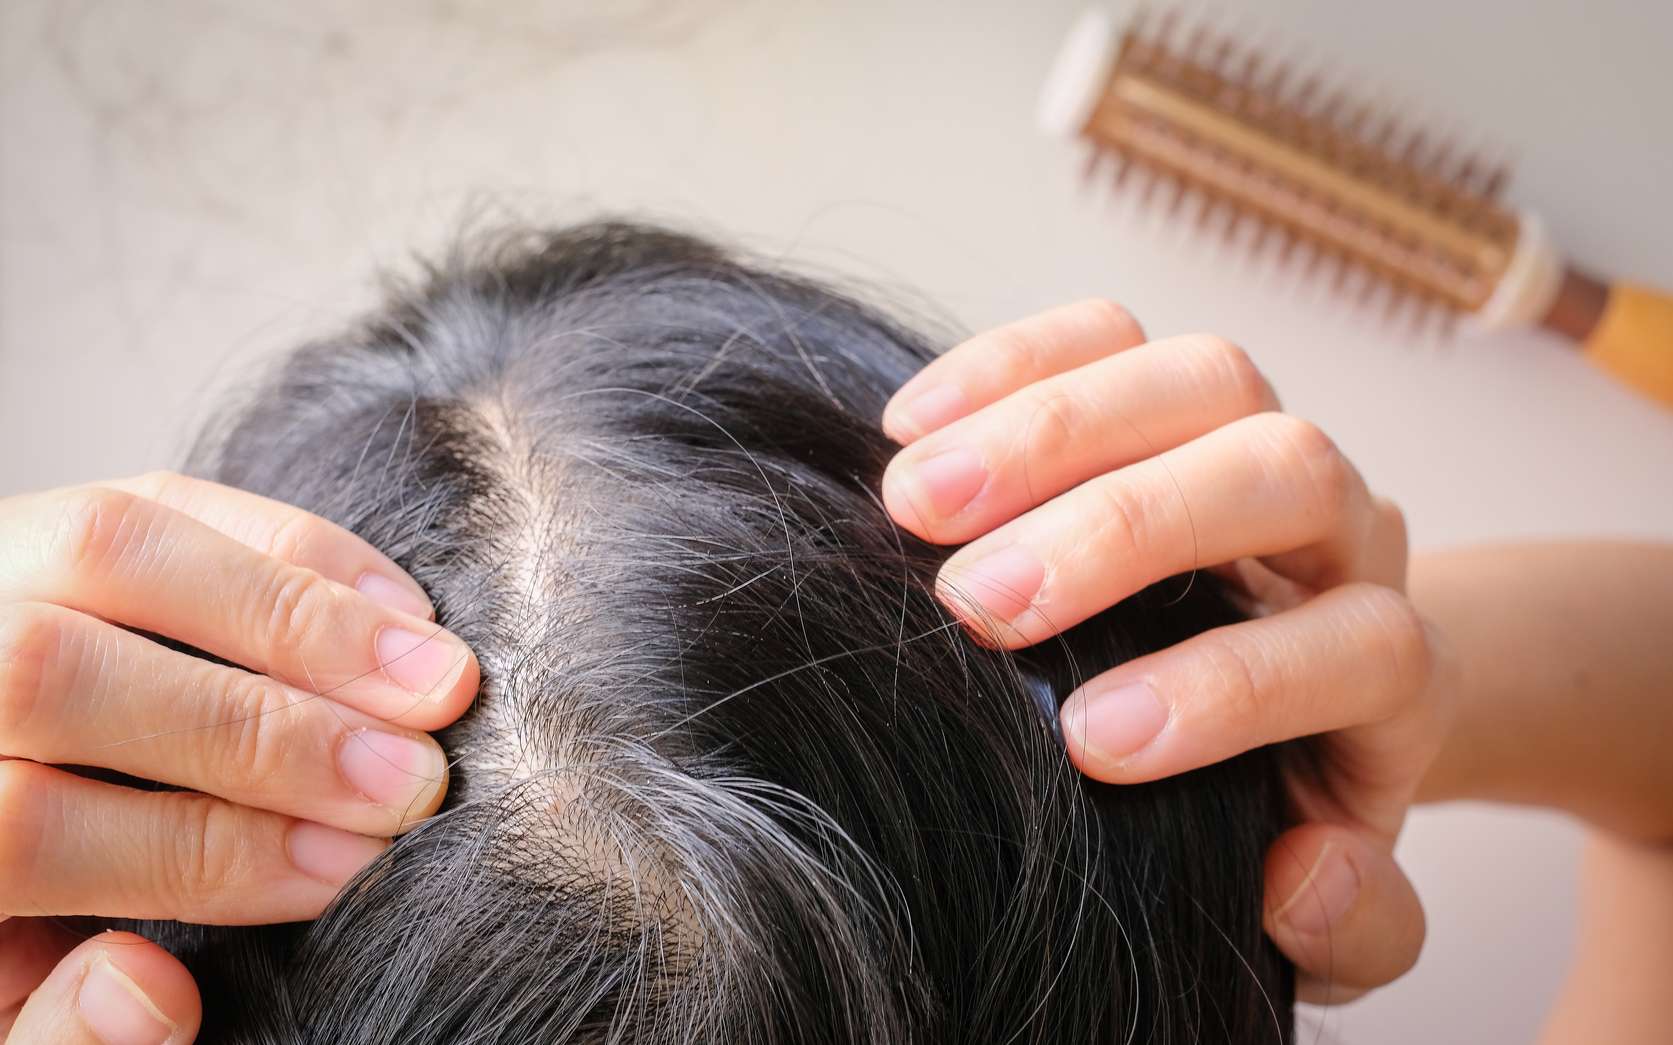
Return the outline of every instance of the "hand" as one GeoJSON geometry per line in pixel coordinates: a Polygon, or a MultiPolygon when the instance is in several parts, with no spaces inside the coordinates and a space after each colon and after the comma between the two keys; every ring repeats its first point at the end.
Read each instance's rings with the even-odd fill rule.
{"type": "Polygon", "coordinates": [[[479,668],[466,646],[433,623],[430,601],[399,568],[360,539],[308,513],[247,493],[175,475],[158,475],[0,500],[0,1021],[29,1041],[89,1041],[83,1025],[114,1041],[97,1020],[161,1015],[178,1026],[172,1042],[190,1040],[198,1018],[197,994],[185,969],[157,947],[129,934],[108,934],[80,944],[54,917],[83,915],[241,924],[311,919],[395,834],[436,809],[446,787],[446,758],[427,732],[458,718],[476,692],[479,668]],[[94,767],[187,790],[140,791],[59,767],[94,767]],[[178,652],[147,635],[174,640],[241,668],[178,652]],[[130,1005],[136,983],[150,1004],[130,1005]]]}
{"type": "Polygon", "coordinates": [[[1060,716],[1070,756],[1083,772],[1102,781],[1133,784],[1190,770],[1265,744],[1311,736],[1310,756],[1287,775],[1301,824],[1283,833],[1267,854],[1265,923],[1270,937],[1300,967],[1302,998],[1339,1001],[1398,976],[1414,963],[1425,933],[1421,905],[1391,854],[1407,808],[1446,731],[1449,659],[1404,594],[1408,546],[1400,513],[1371,495],[1357,470],[1316,426],[1286,414],[1246,354],[1219,338],[1197,335],[1150,342],[1124,309],[1093,301],[1057,309],[975,337],[930,364],[895,395],[883,416],[884,429],[906,447],[890,463],[883,482],[884,503],[899,525],[936,544],[968,543],[947,561],[937,582],[945,602],[987,641],[1010,649],[1036,643],[1169,576],[1211,566],[1241,586],[1262,611],[1254,620],[1211,631],[1096,676],[1067,698],[1060,716]]]}

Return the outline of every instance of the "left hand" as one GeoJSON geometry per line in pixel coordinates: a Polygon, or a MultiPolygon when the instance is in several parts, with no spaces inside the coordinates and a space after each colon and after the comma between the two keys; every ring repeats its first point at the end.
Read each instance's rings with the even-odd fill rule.
{"type": "Polygon", "coordinates": [[[1105,671],[1068,697],[1060,714],[1070,756],[1083,773],[1110,783],[1137,783],[1187,771],[1265,744],[1312,736],[1317,771],[1290,773],[1290,790],[1303,823],[1283,833],[1267,854],[1265,924],[1274,941],[1301,968],[1300,996],[1337,1002],[1398,977],[1415,961],[1424,936],[1423,909],[1391,853],[1409,804],[1446,731],[1449,662],[1436,635],[1406,599],[1407,538],[1399,510],[1373,497],[1356,468],[1318,427],[1285,413],[1247,354],[1218,337],[1194,335],[1151,342],[1119,306],[1089,300],[976,336],[933,362],[898,391],[883,416],[884,430],[904,445],[883,478],[884,503],[898,524],[935,544],[965,543],[942,568],[938,585],[947,604],[987,641],[1010,649],[1037,643],[1166,577],[1210,566],[1240,584],[1265,613],[1105,671]]]}

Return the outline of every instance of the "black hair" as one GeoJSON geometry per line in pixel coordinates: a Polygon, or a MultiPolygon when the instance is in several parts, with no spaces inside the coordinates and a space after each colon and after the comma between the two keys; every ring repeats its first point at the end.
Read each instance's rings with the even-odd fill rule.
{"type": "Polygon", "coordinates": [[[1079,777],[1054,730],[1056,704],[1088,674],[1240,617],[1224,591],[1207,576],[1146,590],[1051,641],[1016,655],[982,647],[932,597],[934,573],[947,554],[892,527],[875,491],[893,447],[877,427],[884,401],[935,352],[925,337],[850,298],[681,235],[621,223],[497,237],[466,248],[351,331],[299,349],[204,438],[194,472],[302,506],[350,528],[392,556],[432,594],[440,622],[472,645],[483,667],[479,702],[439,737],[454,766],[442,811],[403,836],[313,923],[263,927],[138,926],[184,959],[204,988],[205,1040],[243,1043],[850,1042],[1284,1042],[1291,1036],[1292,971],[1261,932],[1262,857],[1284,817],[1277,756],[1270,748],[1154,784],[1115,788],[1079,777]]]}

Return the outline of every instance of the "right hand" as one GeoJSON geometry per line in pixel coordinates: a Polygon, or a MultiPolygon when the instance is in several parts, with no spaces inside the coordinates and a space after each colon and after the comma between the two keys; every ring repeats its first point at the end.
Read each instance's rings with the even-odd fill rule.
{"type": "Polygon", "coordinates": [[[397,833],[437,809],[448,781],[444,752],[426,732],[449,724],[466,710],[478,687],[478,663],[460,640],[435,625],[429,599],[401,569],[352,533],[298,509],[209,482],[161,472],[132,479],[0,499],[0,1025],[28,1041],[126,1041],[112,1020],[165,1016],[175,1030],[132,1040],[189,1041],[200,1017],[195,986],[174,958],[132,934],[106,934],[82,944],[54,918],[86,915],[245,925],[311,919],[397,833]],[[151,791],[91,779],[65,767],[94,767],[185,790],[151,791]],[[239,668],[172,650],[148,635],[174,640],[239,668]],[[151,1005],[133,1005],[135,987],[151,1005]]]}
{"type": "Polygon", "coordinates": [[[940,569],[941,596],[986,642],[1013,649],[1035,644],[1168,577],[1206,566],[1234,582],[1261,612],[1094,675],[1064,701],[1060,720],[1069,758],[1087,775],[1114,784],[1142,783],[1204,766],[1264,744],[1295,740],[1285,778],[1295,823],[1272,843],[1266,863],[1266,931],[1299,970],[1297,996],[1312,1001],[1338,1002],[1396,978],[1415,962],[1424,937],[1423,908],[1392,854],[1407,811],[1450,728],[1453,666],[1447,645],[1406,598],[1407,536],[1399,510],[1373,496],[1356,467],[1318,427],[1282,412],[1266,379],[1241,350],[1213,336],[1191,335],[1149,342],[1124,309],[1095,300],[1059,308],[974,337],[933,361],[898,392],[884,414],[885,429],[906,446],[888,466],[881,490],[897,524],[935,544],[964,544],[940,569]]]}

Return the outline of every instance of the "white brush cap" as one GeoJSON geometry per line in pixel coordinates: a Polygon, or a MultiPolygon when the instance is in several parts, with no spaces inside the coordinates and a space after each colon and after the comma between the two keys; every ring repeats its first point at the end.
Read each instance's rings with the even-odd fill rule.
{"type": "Polygon", "coordinates": [[[1117,52],[1118,41],[1114,20],[1104,8],[1093,7],[1082,14],[1066,37],[1040,96],[1037,111],[1039,129],[1056,136],[1074,137],[1084,129],[1106,87],[1110,70],[1117,52]]]}
{"type": "Polygon", "coordinates": [[[1512,256],[1489,299],[1465,320],[1468,325],[1483,332],[1536,325],[1546,315],[1557,297],[1563,279],[1564,263],[1543,221],[1534,213],[1523,211],[1517,214],[1518,235],[1512,256]]]}

